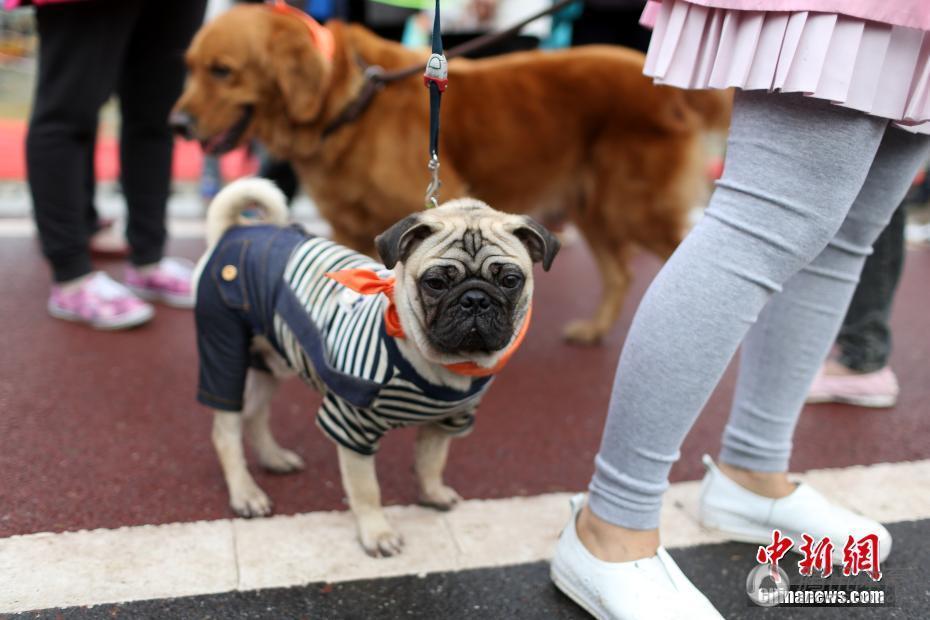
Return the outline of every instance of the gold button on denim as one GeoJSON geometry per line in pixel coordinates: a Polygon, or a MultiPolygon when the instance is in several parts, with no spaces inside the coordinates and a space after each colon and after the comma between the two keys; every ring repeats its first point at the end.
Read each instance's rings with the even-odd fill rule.
{"type": "Polygon", "coordinates": [[[226,281],[230,281],[234,280],[238,276],[238,272],[237,268],[233,265],[225,265],[221,271],[221,277],[226,281]]]}

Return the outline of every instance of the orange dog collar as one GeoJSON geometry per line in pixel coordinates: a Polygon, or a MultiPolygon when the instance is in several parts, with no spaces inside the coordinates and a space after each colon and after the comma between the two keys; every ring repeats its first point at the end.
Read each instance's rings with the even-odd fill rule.
{"type": "MultiPolygon", "coordinates": [[[[405,339],[405,334],[400,322],[394,300],[395,278],[381,278],[374,272],[368,269],[348,269],[335,272],[328,272],[325,276],[336,281],[350,289],[364,295],[384,294],[389,301],[384,317],[386,333],[391,337],[405,339]]],[[[473,362],[463,362],[444,365],[445,368],[457,374],[473,377],[485,377],[499,373],[522,343],[530,323],[533,308],[530,306],[520,331],[509,348],[505,351],[496,365],[491,368],[484,368],[473,362]]]]}
{"type": "Polygon", "coordinates": [[[327,61],[332,61],[335,50],[335,45],[332,32],[308,14],[287,4],[284,0],[275,0],[273,4],[269,5],[272,10],[279,13],[290,15],[300,20],[307,28],[310,35],[318,49],[327,61]]]}

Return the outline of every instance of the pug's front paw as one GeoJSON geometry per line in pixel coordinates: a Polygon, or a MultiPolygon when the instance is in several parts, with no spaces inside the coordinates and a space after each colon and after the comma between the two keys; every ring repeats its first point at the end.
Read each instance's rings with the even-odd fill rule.
{"type": "Polygon", "coordinates": [[[428,489],[423,489],[420,494],[419,503],[424,506],[433,508],[442,511],[449,511],[457,504],[462,501],[462,497],[451,487],[444,485],[439,485],[428,489]]]}
{"type": "Polygon", "coordinates": [[[241,484],[238,488],[230,489],[230,505],[233,511],[238,515],[245,518],[262,517],[269,515],[272,511],[273,504],[267,494],[253,482],[241,484]]]}
{"type": "Polygon", "coordinates": [[[403,545],[403,538],[385,522],[383,525],[366,527],[360,524],[359,535],[360,541],[365,551],[369,556],[378,558],[395,556],[401,553],[403,545]]]}

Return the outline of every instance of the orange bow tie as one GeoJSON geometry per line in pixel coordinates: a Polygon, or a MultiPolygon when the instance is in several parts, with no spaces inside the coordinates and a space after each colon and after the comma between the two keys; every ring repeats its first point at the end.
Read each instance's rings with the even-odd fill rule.
{"type": "MultiPolygon", "coordinates": [[[[363,295],[371,295],[382,293],[388,298],[388,303],[384,317],[386,333],[391,337],[405,339],[405,335],[399,319],[394,299],[395,278],[380,278],[374,271],[367,269],[349,269],[336,272],[329,272],[324,275],[363,295]]],[[[532,308],[530,307],[520,330],[510,347],[504,352],[496,365],[491,368],[482,367],[473,362],[463,362],[444,365],[446,369],[461,375],[473,377],[483,377],[497,374],[506,364],[522,343],[530,323],[532,308]]]]}

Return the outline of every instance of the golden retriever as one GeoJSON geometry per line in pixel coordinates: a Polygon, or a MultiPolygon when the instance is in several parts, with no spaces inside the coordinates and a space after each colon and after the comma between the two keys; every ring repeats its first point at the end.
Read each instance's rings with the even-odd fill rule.
{"type": "MultiPolygon", "coordinates": [[[[554,52],[524,52],[483,60],[453,59],[449,66],[449,87],[443,100],[440,150],[443,200],[469,195],[511,212],[558,210],[577,226],[592,251],[603,282],[603,294],[593,317],[571,323],[564,332],[570,341],[589,344],[600,340],[618,318],[631,275],[627,262],[636,246],[665,258],[676,248],[686,229],[688,210],[702,189],[703,163],[700,140],[703,131],[727,126],[730,102],[728,93],[688,91],[656,86],[643,73],[643,54],[619,47],[593,46],[554,52]]],[[[301,19],[260,5],[242,5],[202,27],[187,52],[189,79],[174,112],[174,123],[213,152],[221,152],[256,138],[277,158],[290,161],[324,217],[333,225],[334,241],[371,254],[375,236],[406,215],[423,208],[428,178],[428,96],[419,75],[386,85],[359,118],[324,137],[324,130],[358,97],[366,64],[393,70],[424,62],[428,53],[385,41],[359,26],[328,22],[336,48],[331,59],[324,58],[301,19]]]]}

